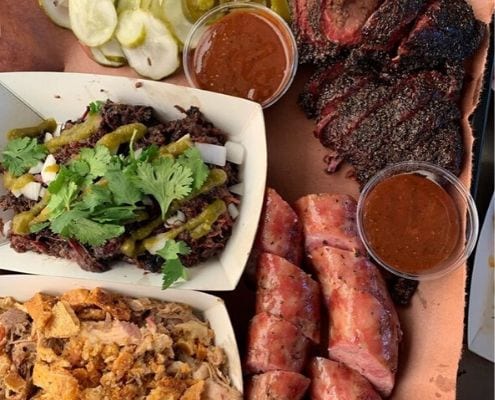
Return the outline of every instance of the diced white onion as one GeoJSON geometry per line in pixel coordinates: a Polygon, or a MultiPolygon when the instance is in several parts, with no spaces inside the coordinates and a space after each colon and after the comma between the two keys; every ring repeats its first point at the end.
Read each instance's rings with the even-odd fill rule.
{"type": "Polygon", "coordinates": [[[226,162],[226,150],[225,146],[221,146],[212,144],[204,143],[195,143],[196,148],[198,149],[204,162],[220,166],[225,166],[226,162]]]}
{"type": "Polygon", "coordinates": [[[181,224],[185,222],[186,220],[185,214],[181,211],[178,211],[176,214],[170,217],[166,220],[166,225],[170,227],[176,226],[181,224]]]}
{"type": "Polygon", "coordinates": [[[49,140],[53,139],[53,135],[49,132],[46,132],[45,135],[44,139],[44,143],[48,142],[49,140]]]}
{"type": "Polygon", "coordinates": [[[49,154],[45,160],[43,167],[41,171],[41,176],[43,183],[49,183],[56,179],[57,173],[58,172],[53,171],[51,167],[57,164],[56,160],[52,154],[49,154]]]}
{"type": "Polygon", "coordinates": [[[37,174],[41,173],[41,172],[43,168],[43,162],[39,161],[36,165],[30,168],[28,172],[31,174],[37,174]]]}
{"type": "Polygon", "coordinates": [[[241,183],[236,184],[229,187],[229,191],[232,193],[237,194],[242,196],[244,193],[244,185],[241,181],[241,183]]]}
{"type": "Polygon", "coordinates": [[[57,137],[61,135],[62,125],[58,124],[56,129],[53,133],[52,135],[53,137],[57,137]]]}
{"type": "Polygon", "coordinates": [[[235,164],[241,164],[244,162],[244,158],[245,150],[242,144],[230,141],[225,142],[226,154],[226,160],[235,164]]]}
{"type": "Polygon", "coordinates": [[[227,207],[229,213],[232,219],[236,219],[239,215],[240,213],[238,209],[235,204],[231,203],[229,203],[227,207]]]}
{"type": "Polygon", "coordinates": [[[3,231],[2,232],[4,237],[8,236],[9,233],[11,229],[12,225],[12,220],[8,220],[8,221],[4,223],[3,227],[3,231]]]}
{"type": "Polygon", "coordinates": [[[11,192],[16,198],[19,198],[22,194],[22,188],[20,189],[12,189],[11,192]]]}
{"type": "Polygon", "coordinates": [[[41,188],[41,183],[37,182],[29,182],[21,189],[21,193],[27,198],[31,200],[38,200],[41,188]]]}

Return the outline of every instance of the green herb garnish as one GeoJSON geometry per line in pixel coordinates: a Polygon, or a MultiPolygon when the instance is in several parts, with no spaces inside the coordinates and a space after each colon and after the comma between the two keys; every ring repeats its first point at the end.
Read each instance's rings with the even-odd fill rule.
{"type": "Polygon", "coordinates": [[[191,250],[185,242],[181,241],[176,241],[171,239],[166,241],[164,247],[156,253],[165,260],[164,264],[162,266],[162,272],[163,276],[162,285],[162,289],[166,289],[179,279],[187,279],[187,271],[179,257],[181,255],[189,255],[191,250]]]}
{"type": "Polygon", "coordinates": [[[25,137],[21,138],[10,140],[1,155],[1,161],[3,165],[8,171],[12,175],[16,177],[20,176],[28,171],[32,167],[36,165],[40,161],[44,160],[48,152],[45,146],[38,143],[36,138],[25,137]]]}

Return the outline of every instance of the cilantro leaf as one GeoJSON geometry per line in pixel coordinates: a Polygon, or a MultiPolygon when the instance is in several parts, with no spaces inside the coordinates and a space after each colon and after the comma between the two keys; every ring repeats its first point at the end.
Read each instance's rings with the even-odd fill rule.
{"type": "Polygon", "coordinates": [[[105,177],[108,181],[108,188],[112,193],[117,204],[126,204],[133,205],[142,199],[143,196],[138,187],[137,187],[133,178],[134,176],[133,172],[129,169],[122,170],[111,170],[106,173],[105,177]]]}
{"type": "Polygon", "coordinates": [[[77,208],[85,210],[94,211],[98,207],[112,203],[112,194],[108,188],[104,186],[96,185],[90,185],[87,189],[83,195],[80,202],[76,206],[77,208]]]}
{"type": "Polygon", "coordinates": [[[54,232],[59,234],[64,237],[73,238],[84,244],[95,246],[102,245],[108,240],[124,233],[125,227],[113,224],[104,224],[98,223],[87,218],[88,212],[80,210],[71,210],[58,216],[51,221],[51,230],[54,232]]]}
{"type": "Polygon", "coordinates": [[[161,157],[152,164],[148,163],[138,163],[135,180],[136,185],[146,194],[153,195],[160,205],[163,219],[164,218],[172,201],[181,199],[188,195],[191,191],[191,185],[193,182],[192,173],[189,168],[176,163],[174,159],[170,157],[161,157]]]}
{"type": "Polygon", "coordinates": [[[60,190],[55,193],[51,193],[49,186],[49,190],[51,194],[47,207],[50,211],[50,217],[52,218],[64,213],[66,211],[70,210],[79,192],[79,188],[75,182],[72,181],[67,183],[67,185],[61,187],[60,190]]]}
{"type": "Polygon", "coordinates": [[[200,189],[206,180],[208,176],[209,172],[209,168],[204,162],[198,149],[194,147],[190,148],[178,157],[177,162],[185,167],[187,167],[192,171],[193,181],[193,189],[200,189]]]}
{"type": "Polygon", "coordinates": [[[93,148],[85,148],[81,149],[80,154],[80,160],[84,161],[88,164],[89,168],[89,174],[90,178],[95,178],[104,176],[112,159],[112,157],[107,147],[102,145],[97,145],[93,148]]]}
{"type": "Polygon", "coordinates": [[[91,102],[88,107],[89,107],[89,113],[91,114],[95,114],[100,113],[103,107],[104,103],[104,102],[100,100],[96,100],[98,101],[91,102]]]}
{"type": "Polygon", "coordinates": [[[187,279],[187,272],[178,255],[189,255],[191,250],[185,242],[181,241],[176,241],[171,239],[166,241],[164,247],[155,253],[165,260],[162,266],[163,281],[162,279],[162,289],[165,289],[169,287],[175,282],[180,279],[187,279]]]}
{"type": "Polygon", "coordinates": [[[24,137],[10,140],[1,155],[1,163],[5,166],[9,173],[17,177],[25,173],[33,166],[45,158],[48,152],[45,146],[38,143],[36,138],[24,137]]]}
{"type": "Polygon", "coordinates": [[[187,280],[187,271],[179,259],[174,259],[172,260],[168,260],[163,264],[162,269],[162,289],[164,290],[170,287],[172,284],[180,279],[187,280]]]}
{"type": "Polygon", "coordinates": [[[122,223],[126,221],[130,220],[135,217],[135,212],[137,208],[133,206],[108,206],[106,207],[102,207],[98,210],[94,211],[91,215],[91,219],[97,222],[102,223],[110,222],[115,223],[122,223]]]}

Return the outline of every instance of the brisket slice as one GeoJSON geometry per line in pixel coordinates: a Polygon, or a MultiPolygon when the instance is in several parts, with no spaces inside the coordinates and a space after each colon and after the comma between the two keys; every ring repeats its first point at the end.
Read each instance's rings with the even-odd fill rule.
{"type": "Polygon", "coordinates": [[[377,10],[371,15],[362,28],[361,37],[361,50],[372,51],[389,51],[402,37],[409,26],[417,16],[425,4],[426,0],[385,0],[377,10]]]}
{"type": "MultiPolygon", "coordinates": [[[[411,117],[420,109],[436,99],[457,99],[457,87],[449,75],[444,75],[437,71],[424,71],[417,74],[406,74],[404,78],[399,79],[393,90],[394,95],[385,103],[366,118],[351,132],[341,135],[339,131],[326,133],[335,138],[338,134],[341,140],[332,142],[332,148],[345,155],[361,148],[365,148],[368,152],[373,153],[380,150],[382,146],[386,146],[394,132],[396,126],[411,117]]],[[[326,129],[332,129],[333,125],[330,123],[326,129]]]]}
{"type": "Polygon", "coordinates": [[[352,72],[349,72],[342,74],[333,81],[324,85],[318,98],[316,107],[319,115],[322,116],[327,116],[335,112],[339,104],[344,101],[373,79],[372,74],[356,74],[352,72]]]}
{"type": "Polygon", "coordinates": [[[321,0],[321,22],[320,29],[324,35],[329,41],[343,45],[352,45],[358,43],[361,38],[361,28],[368,18],[376,9],[379,6],[380,0],[362,0],[357,2],[354,0],[321,0]]]}
{"type": "Polygon", "coordinates": [[[436,0],[430,4],[424,13],[418,19],[409,35],[402,40],[398,50],[398,56],[401,63],[406,64],[410,63],[422,65],[440,65],[444,60],[461,61],[473,55],[480,44],[486,29],[485,24],[477,20],[470,5],[465,0],[436,0]]]}
{"type": "Polygon", "coordinates": [[[320,115],[315,131],[315,134],[324,146],[333,149],[335,143],[338,143],[350,132],[365,118],[376,109],[386,102],[388,98],[392,95],[391,87],[384,85],[371,82],[362,87],[353,95],[341,102],[337,107],[333,107],[330,113],[325,115],[320,115]]]}
{"type": "Polygon", "coordinates": [[[320,28],[321,0],[288,0],[292,18],[292,27],[298,46],[300,63],[322,63],[331,58],[335,58],[340,53],[340,49],[338,45],[327,40],[321,33],[320,28]]]}
{"type": "Polygon", "coordinates": [[[359,141],[353,138],[349,146],[349,150],[345,157],[355,168],[357,180],[363,185],[374,175],[389,164],[410,160],[425,161],[436,163],[440,161],[444,163],[438,165],[449,169],[454,173],[459,173],[462,161],[458,154],[462,154],[461,133],[459,128],[451,129],[453,125],[458,126],[460,115],[457,105],[451,101],[441,100],[436,100],[431,102],[413,116],[400,124],[386,134],[386,139],[382,140],[380,145],[373,145],[372,139],[361,136],[359,141]],[[443,135],[437,135],[441,131],[443,135]]]}
{"type": "Polygon", "coordinates": [[[317,102],[326,84],[327,84],[335,79],[344,72],[344,63],[340,62],[332,65],[321,68],[314,73],[310,79],[305,85],[303,92],[298,96],[298,102],[308,118],[315,118],[317,115],[317,102]]]}

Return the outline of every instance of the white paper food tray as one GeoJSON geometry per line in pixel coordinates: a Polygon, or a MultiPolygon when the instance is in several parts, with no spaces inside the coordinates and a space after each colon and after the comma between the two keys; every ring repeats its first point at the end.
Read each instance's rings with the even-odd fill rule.
{"type": "Polygon", "coordinates": [[[195,291],[171,289],[164,291],[157,288],[88,280],[41,276],[17,275],[0,275],[0,297],[10,296],[20,301],[29,300],[35,293],[40,292],[54,295],[58,295],[75,288],[84,288],[91,289],[97,287],[104,288],[123,295],[135,297],[147,297],[165,301],[185,303],[201,313],[208,322],[215,333],[215,344],[223,348],[226,354],[228,361],[229,375],[234,386],[242,392],[243,386],[241,364],[237,344],[229,316],[223,300],[215,296],[195,291]]]}
{"type": "Polygon", "coordinates": [[[473,352],[493,362],[494,362],[494,254],[494,223],[495,219],[494,208],[495,196],[492,196],[491,202],[486,214],[477,246],[474,262],[474,267],[472,275],[469,300],[468,325],[468,348],[473,352]]]}
{"type": "MultiPolygon", "coordinates": [[[[180,285],[180,289],[213,290],[234,290],[244,269],[255,235],[262,206],[266,177],[267,161],[265,131],[262,109],[258,104],[246,100],[205,91],[163,83],[131,78],[71,73],[17,72],[13,73],[0,73],[0,82],[25,103],[44,118],[53,117],[60,123],[80,117],[88,104],[93,101],[110,99],[116,102],[153,106],[162,120],[176,119],[184,116],[173,106],[178,105],[186,109],[193,105],[198,107],[211,122],[228,134],[229,140],[241,143],[245,150],[244,161],[240,169],[240,176],[244,189],[239,209],[240,213],[226,247],[219,256],[188,270],[190,279],[180,285]]],[[[147,273],[133,265],[121,262],[115,264],[111,270],[103,273],[92,273],[83,270],[74,262],[29,252],[20,254],[11,249],[6,240],[0,245],[0,269],[38,274],[154,286],[161,286],[161,274],[147,273]]],[[[5,133],[14,126],[22,125],[21,120],[26,115],[25,127],[33,123],[32,117],[24,105],[15,98],[0,96],[0,100],[10,104],[0,104],[0,148],[6,144],[5,133]]],[[[2,185],[1,194],[5,193],[2,185]]]]}

